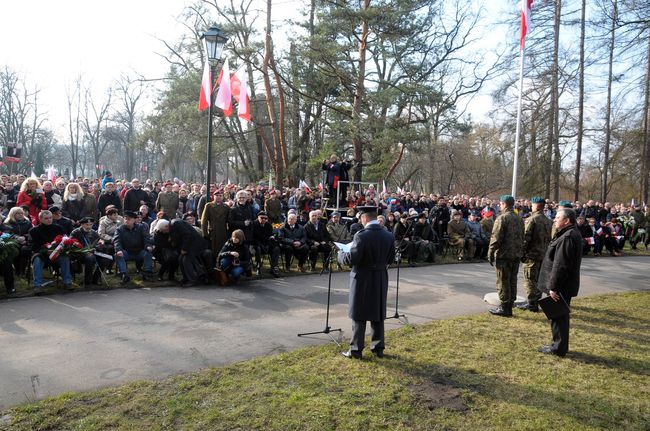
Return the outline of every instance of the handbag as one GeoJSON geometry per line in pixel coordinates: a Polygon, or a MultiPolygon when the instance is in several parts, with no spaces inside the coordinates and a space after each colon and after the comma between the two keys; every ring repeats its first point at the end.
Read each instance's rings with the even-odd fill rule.
{"type": "Polygon", "coordinates": [[[229,280],[228,275],[226,272],[219,268],[216,268],[215,270],[217,282],[220,286],[225,286],[227,285],[229,280]]]}

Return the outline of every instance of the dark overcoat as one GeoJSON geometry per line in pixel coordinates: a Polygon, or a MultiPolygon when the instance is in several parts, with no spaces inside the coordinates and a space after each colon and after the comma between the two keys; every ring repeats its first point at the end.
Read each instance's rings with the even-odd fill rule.
{"type": "Polygon", "coordinates": [[[378,224],[372,223],[364,229],[355,234],[351,248],[350,257],[352,268],[350,275],[349,316],[352,320],[363,321],[378,321],[386,319],[386,308],[388,285],[388,278],[387,265],[393,261],[395,253],[394,236],[378,224]]]}
{"type": "Polygon", "coordinates": [[[574,297],[578,294],[580,282],[580,270],[583,247],[583,241],[580,232],[572,225],[558,232],[547,248],[545,256],[541,266],[538,282],[538,289],[543,292],[547,292],[551,290],[560,293],[565,297],[574,297]]]}
{"type": "Polygon", "coordinates": [[[171,221],[170,226],[170,239],[179,252],[182,250],[186,251],[188,255],[199,256],[208,248],[207,242],[197,230],[186,222],[178,218],[171,221]]]}

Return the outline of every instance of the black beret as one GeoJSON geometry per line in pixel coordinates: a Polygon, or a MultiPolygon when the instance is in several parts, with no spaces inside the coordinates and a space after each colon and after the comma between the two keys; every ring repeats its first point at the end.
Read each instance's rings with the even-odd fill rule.
{"type": "Polygon", "coordinates": [[[139,214],[134,211],[126,210],[124,212],[124,217],[136,218],[138,215],[139,214]]]}

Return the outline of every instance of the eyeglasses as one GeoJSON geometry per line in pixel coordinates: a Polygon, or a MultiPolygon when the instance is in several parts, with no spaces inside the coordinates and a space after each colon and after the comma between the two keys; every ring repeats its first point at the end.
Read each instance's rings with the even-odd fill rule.
{"type": "Polygon", "coordinates": [[[269,218],[264,216],[260,216],[258,217],[262,220],[266,220],[269,218]]]}

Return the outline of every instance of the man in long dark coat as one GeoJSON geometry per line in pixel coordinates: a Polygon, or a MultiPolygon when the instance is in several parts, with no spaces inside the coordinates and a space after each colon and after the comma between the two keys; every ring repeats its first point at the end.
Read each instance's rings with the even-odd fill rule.
{"type": "Polygon", "coordinates": [[[386,317],[386,308],[388,285],[388,276],[387,267],[393,261],[395,254],[395,242],[393,234],[384,229],[377,221],[377,207],[359,207],[360,213],[360,221],[364,225],[364,229],[358,232],[354,237],[350,253],[350,262],[352,266],[350,278],[349,311],[348,315],[353,321],[353,332],[350,344],[350,349],[342,354],[349,358],[361,359],[365,341],[366,322],[371,321],[371,351],[378,357],[383,357],[384,343],[384,321],[386,317]]]}
{"type": "MultiPolygon", "coordinates": [[[[579,230],[575,229],[576,219],[575,213],[572,209],[562,208],[556,214],[554,225],[556,229],[555,236],[548,246],[541,268],[537,286],[539,290],[547,293],[555,301],[563,301],[570,306],[571,298],[577,296],[580,283],[580,271],[583,243],[579,230]]],[[[566,355],[569,345],[569,320],[570,314],[551,319],[551,326],[553,341],[551,345],[543,346],[538,349],[541,353],[552,354],[562,357],[566,355]]]]}

